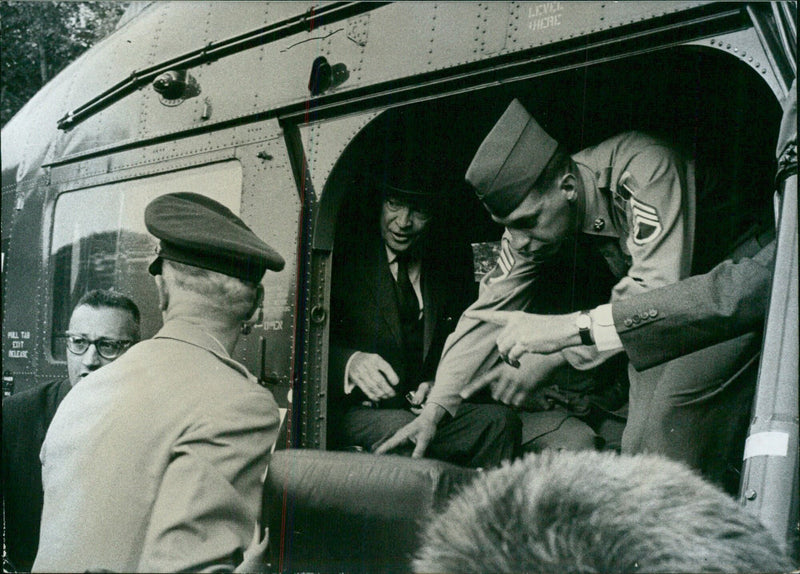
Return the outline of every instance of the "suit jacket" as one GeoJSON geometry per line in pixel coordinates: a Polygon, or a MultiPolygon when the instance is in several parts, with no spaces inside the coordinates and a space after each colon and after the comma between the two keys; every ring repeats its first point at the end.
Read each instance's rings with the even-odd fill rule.
{"type": "Polygon", "coordinates": [[[197,571],[221,565],[235,567],[252,538],[262,499],[262,480],[279,425],[278,408],[270,392],[265,389],[208,334],[183,320],[172,319],[151,339],[136,344],[119,359],[86,377],[65,398],[54,417],[42,448],[44,499],[40,544],[33,570],[83,572],[89,569],[105,569],[117,572],[197,571]]]}
{"type": "Polygon", "coordinates": [[[632,364],[640,371],[709,346],[761,328],[765,317],[775,252],[774,240],[751,259],[743,259],[737,263],[727,259],[706,274],[691,277],[675,284],[613,303],[612,310],[616,329],[632,364]]]}
{"type": "Polygon", "coordinates": [[[369,399],[357,387],[350,395],[344,396],[344,374],[347,361],[357,351],[379,354],[390,364],[400,378],[395,397],[381,401],[377,406],[383,408],[400,408],[408,406],[404,396],[409,390],[415,390],[420,382],[433,380],[445,340],[463,311],[476,296],[477,288],[474,278],[471,253],[468,246],[454,247],[439,245],[439,249],[428,249],[421,256],[421,286],[424,314],[423,368],[421,380],[408,380],[403,354],[402,335],[393,277],[389,268],[385,246],[380,236],[374,234],[338,247],[334,256],[331,313],[331,337],[329,369],[329,393],[335,405],[342,406],[360,403],[369,399]]]}
{"type": "Polygon", "coordinates": [[[39,454],[48,428],[59,405],[71,388],[69,380],[65,379],[44,384],[3,399],[2,410],[2,485],[5,528],[5,544],[9,559],[18,571],[30,570],[37,552],[43,502],[42,469],[39,454]]]}

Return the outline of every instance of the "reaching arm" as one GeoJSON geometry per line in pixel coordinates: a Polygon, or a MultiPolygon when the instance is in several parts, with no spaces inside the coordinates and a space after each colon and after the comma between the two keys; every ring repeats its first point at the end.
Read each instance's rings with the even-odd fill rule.
{"type": "Polygon", "coordinates": [[[706,274],[692,277],[678,283],[625,300],[615,302],[612,307],[615,326],[632,364],[638,369],[645,369],[759,328],[763,324],[769,293],[775,246],[773,241],[751,259],[744,259],[737,263],[726,260],[706,274]],[[636,315],[640,321],[633,321],[636,315]]]}
{"type": "MultiPolygon", "coordinates": [[[[647,368],[759,328],[764,319],[776,244],[772,241],[754,257],[734,263],[728,259],[707,273],[611,303],[613,323],[609,328],[615,329],[633,365],[639,369],[647,368]]],[[[578,313],[563,315],[538,315],[519,312],[489,311],[467,311],[466,316],[503,327],[496,339],[498,352],[510,361],[517,360],[525,353],[551,353],[581,344],[575,319],[578,313]]],[[[596,339],[598,326],[593,324],[596,339]]]]}

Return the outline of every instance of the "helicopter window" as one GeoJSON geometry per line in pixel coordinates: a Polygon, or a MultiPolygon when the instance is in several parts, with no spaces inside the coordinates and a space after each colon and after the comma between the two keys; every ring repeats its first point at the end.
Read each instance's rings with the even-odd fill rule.
{"type": "Polygon", "coordinates": [[[55,360],[66,360],[65,334],[73,306],[84,293],[93,289],[117,289],[132,297],[140,308],[142,316],[142,337],[151,336],[161,325],[156,293],[146,268],[155,256],[156,241],[146,230],[144,223],[144,209],[153,198],[166,193],[185,190],[204,194],[239,212],[242,184],[241,165],[237,162],[227,162],[188,170],[90,188],[62,194],[56,202],[50,255],[53,269],[52,288],[51,354],[55,360]]]}

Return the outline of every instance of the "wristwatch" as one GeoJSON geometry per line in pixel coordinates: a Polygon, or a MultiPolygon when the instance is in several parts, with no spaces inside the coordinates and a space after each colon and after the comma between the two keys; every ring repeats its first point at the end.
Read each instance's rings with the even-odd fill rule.
{"type": "Polygon", "coordinates": [[[594,342],[591,331],[592,321],[588,311],[583,310],[579,312],[575,323],[578,328],[581,341],[583,345],[593,345],[594,342]]]}

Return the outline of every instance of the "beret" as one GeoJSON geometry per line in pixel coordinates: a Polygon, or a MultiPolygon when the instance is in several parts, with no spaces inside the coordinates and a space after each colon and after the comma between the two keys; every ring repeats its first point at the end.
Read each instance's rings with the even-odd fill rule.
{"type": "Polygon", "coordinates": [[[149,272],[154,275],[161,274],[161,261],[165,259],[213,271],[253,283],[259,283],[267,269],[278,271],[284,267],[285,261],[277,252],[255,235],[245,223],[225,206],[203,195],[185,192],[162,195],[151,201],[145,209],[145,224],[149,232],[160,240],[158,258],[149,266],[149,272]]]}
{"type": "Polygon", "coordinates": [[[514,99],[481,144],[467,170],[465,179],[475,190],[478,197],[494,216],[505,217],[521,203],[556,151],[558,144],[536,121],[527,111],[517,99],[514,99]]]}

